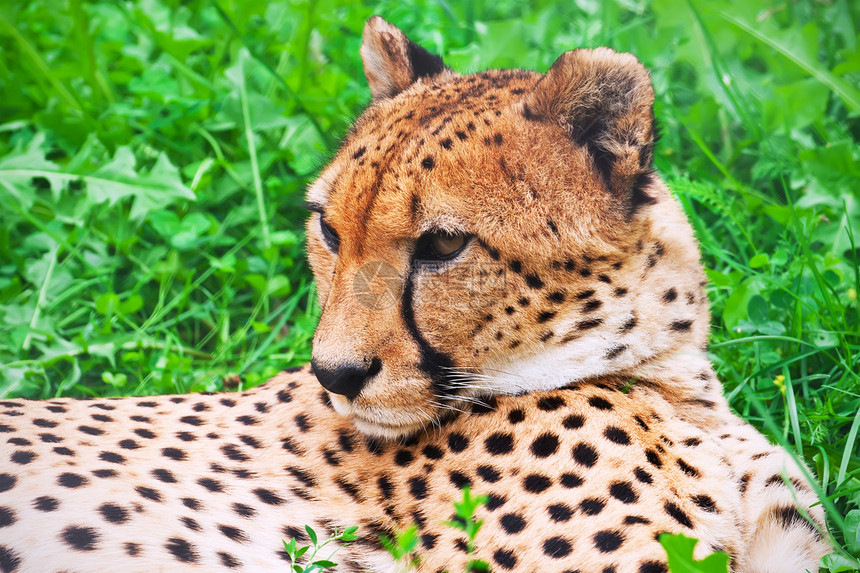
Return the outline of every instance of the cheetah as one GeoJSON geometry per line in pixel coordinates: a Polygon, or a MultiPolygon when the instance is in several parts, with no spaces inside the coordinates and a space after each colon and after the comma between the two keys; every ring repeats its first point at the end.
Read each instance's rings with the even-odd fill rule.
{"type": "Polygon", "coordinates": [[[495,571],[655,573],[667,571],[666,554],[656,539],[662,531],[698,537],[696,558],[725,550],[734,573],[814,571],[828,547],[823,516],[806,469],[731,412],[705,354],[710,315],[698,248],[689,223],[652,166],[654,97],[648,73],[633,56],[603,49],[567,51],[545,72],[498,70],[460,76],[379,16],[365,26],[361,53],[373,100],[308,193],[308,251],[323,311],[313,342],[313,362],[244,392],[150,397],[0,401],[0,572],[287,570],[283,539],[304,540],[303,524],[320,531],[358,525],[362,537],[338,552],[339,571],[393,572],[403,570],[380,546],[379,535],[419,524],[416,572],[461,571],[472,556],[486,560],[495,571]],[[471,556],[461,532],[443,525],[465,485],[489,497],[476,516],[484,521],[471,556]]]}

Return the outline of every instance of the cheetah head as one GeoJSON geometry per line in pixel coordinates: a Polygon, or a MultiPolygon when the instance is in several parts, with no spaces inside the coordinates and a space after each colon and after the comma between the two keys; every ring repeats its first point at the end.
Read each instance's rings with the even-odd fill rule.
{"type": "Polygon", "coordinates": [[[707,337],[708,315],[697,246],[686,220],[652,166],[654,97],[648,73],[634,57],[603,48],[565,52],[544,75],[522,70],[495,70],[462,77],[378,16],[366,24],[361,54],[374,101],[356,122],[335,158],[309,189],[308,249],[323,312],[314,339],[312,368],[338,410],[369,435],[392,438],[410,435],[490,396],[550,389],[597,376],[628,374],[670,352],[702,347],[707,337]]]}

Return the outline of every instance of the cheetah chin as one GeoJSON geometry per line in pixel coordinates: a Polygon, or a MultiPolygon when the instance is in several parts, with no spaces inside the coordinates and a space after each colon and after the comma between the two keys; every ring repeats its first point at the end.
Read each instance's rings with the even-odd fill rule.
{"type": "Polygon", "coordinates": [[[308,251],[323,311],[314,339],[312,365],[280,374],[262,386],[233,393],[87,400],[0,400],[0,573],[288,570],[285,538],[307,545],[306,524],[321,533],[358,524],[360,539],[338,551],[339,572],[392,572],[409,569],[391,559],[378,540],[417,523],[419,529],[413,569],[418,572],[463,571],[471,559],[483,559],[497,572],[666,573],[668,557],[657,539],[663,531],[697,537],[696,559],[724,550],[734,573],[814,571],[828,548],[823,514],[808,470],[731,412],[705,353],[710,314],[698,246],[682,211],[653,167],[654,99],[649,74],[633,56],[603,48],[565,52],[545,74],[507,69],[460,76],[383,19],[374,16],[366,25],[361,54],[373,100],[309,191],[308,251]],[[461,531],[445,525],[464,486],[488,497],[475,516],[484,522],[471,553],[461,531]]]}

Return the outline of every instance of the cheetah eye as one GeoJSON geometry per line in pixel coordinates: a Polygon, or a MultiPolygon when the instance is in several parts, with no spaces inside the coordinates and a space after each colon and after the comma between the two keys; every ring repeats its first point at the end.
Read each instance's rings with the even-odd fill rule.
{"type": "Polygon", "coordinates": [[[325,220],[322,214],[320,214],[320,225],[322,234],[325,241],[330,250],[337,254],[340,242],[340,239],[337,233],[325,220]]]}
{"type": "Polygon", "coordinates": [[[416,246],[415,259],[422,261],[443,261],[452,259],[458,255],[464,248],[468,242],[471,235],[456,233],[450,233],[443,231],[436,231],[438,232],[428,233],[419,238],[416,246]]]}

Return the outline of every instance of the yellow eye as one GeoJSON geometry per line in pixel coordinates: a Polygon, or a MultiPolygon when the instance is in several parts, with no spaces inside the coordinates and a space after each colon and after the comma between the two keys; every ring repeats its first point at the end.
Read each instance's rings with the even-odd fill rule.
{"type": "Polygon", "coordinates": [[[430,241],[432,247],[436,254],[442,257],[446,257],[455,253],[463,247],[466,241],[465,235],[456,234],[454,235],[443,232],[432,234],[430,241]]]}

